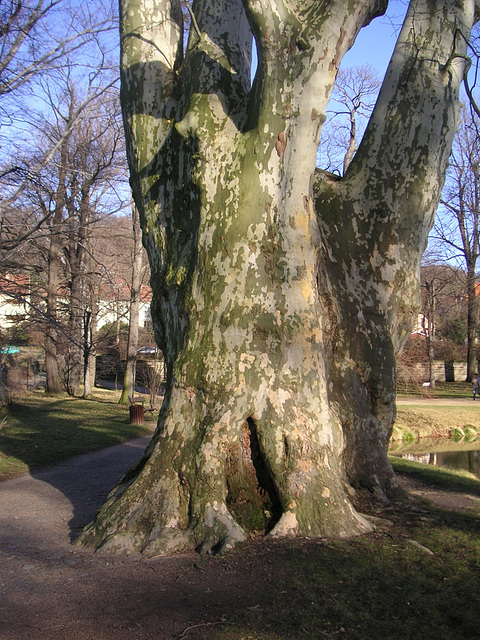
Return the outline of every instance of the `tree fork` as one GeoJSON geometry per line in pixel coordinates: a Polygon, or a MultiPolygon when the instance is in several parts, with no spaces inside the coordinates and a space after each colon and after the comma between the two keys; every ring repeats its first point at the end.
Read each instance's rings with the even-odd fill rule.
{"type": "Polygon", "coordinates": [[[251,91],[227,73],[238,68],[238,44],[245,41],[246,22],[231,33],[241,2],[193,3],[199,33],[190,41],[185,60],[180,65],[176,54],[181,36],[171,3],[164,1],[153,7],[144,0],[131,0],[123,8],[123,99],[134,195],[141,214],[152,275],[154,328],[167,364],[167,390],[155,436],[145,456],[108,499],[96,519],[82,534],[81,541],[105,549],[165,553],[183,549],[222,550],[243,539],[250,527],[268,530],[270,535],[346,537],[371,530],[370,524],[352,508],[346,491],[344,468],[351,482],[365,486],[383,498],[397,487],[385,453],[394,418],[395,356],[411,326],[419,260],[439,194],[454,130],[463,59],[450,60],[457,28],[468,32],[474,19],[474,3],[413,1],[366,135],[343,180],[312,182],[316,149],[337,67],[362,25],[378,13],[384,3],[368,1],[354,3],[299,1],[293,13],[290,3],[255,0],[242,2],[259,48],[259,70],[251,91]],[[253,509],[246,513],[239,508],[242,493],[253,509]]]}

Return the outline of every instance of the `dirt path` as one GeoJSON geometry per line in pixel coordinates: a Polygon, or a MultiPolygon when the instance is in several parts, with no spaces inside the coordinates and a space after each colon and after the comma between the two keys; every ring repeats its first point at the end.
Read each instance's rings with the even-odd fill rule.
{"type": "Polygon", "coordinates": [[[480,413],[480,400],[474,401],[470,398],[432,398],[416,396],[410,397],[399,397],[396,402],[398,406],[407,405],[439,406],[471,406],[473,407],[478,406],[480,413]]]}
{"type": "MultiPolygon", "coordinates": [[[[234,554],[229,558],[204,558],[197,555],[154,559],[108,556],[72,546],[71,542],[82,526],[90,520],[114,484],[142,453],[148,439],[140,439],[92,454],[78,457],[45,471],[0,483],[0,640],[159,640],[203,638],[211,624],[221,624],[225,613],[239,607],[257,606],[259,597],[264,600],[267,590],[262,577],[252,584],[251,575],[256,560],[240,560],[234,554]]],[[[260,566],[260,576],[271,575],[260,566]]]]}
{"type": "Polygon", "coordinates": [[[208,638],[212,625],[222,624],[243,609],[273,609],[276,600],[275,591],[282,588],[282,563],[275,562],[274,543],[250,541],[242,552],[219,558],[194,555],[168,558],[144,559],[136,555],[129,557],[107,556],[73,546],[71,542],[81,527],[90,520],[112,486],[141,454],[149,439],[140,439],[92,454],[74,458],[48,470],[0,483],[0,640],[202,640],[208,638]]]}

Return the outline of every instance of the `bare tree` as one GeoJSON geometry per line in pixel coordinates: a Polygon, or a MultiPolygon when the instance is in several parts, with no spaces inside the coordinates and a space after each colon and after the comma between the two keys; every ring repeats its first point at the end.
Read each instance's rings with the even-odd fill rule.
{"type": "Polygon", "coordinates": [[[471,381],[477,370],[477,348],[478,316],[479,310],[477,284],[477,273],[480,248],[480,144],[479,117],[474,112],[464,107],[462,120],[456,136],[449,164],[447,179],[433,231],[431,235],[434,242],[440,242],[447,258],[463,268],[466,274],[467,321],[467,380],[471,381]]]}
{"type": "Polygon", "coordinates": [[[100,67],[91,72],[88,83],[80,85],[77,78],[78,67],[64,60],[64,67],[42,82],[43,110],[32,116],[33,151],[25,150],[23,157],[17,158],[18,170],[9,174],[10,181],[17,175],[22,187],[20,202],[35,212],[34,225],[28,226],[19,243],[15,230],[15,219],[7,209],[4,221],[4,259],[15,251],[20,255],[33,245],[44,251],[48,276],[44,285],[46,293],[46,329],[47,391],[54,394],[62,391],[58,368],[59,345],[61,340],[66,348],[64,374],[65,385],[70,393],[77,395],[82,378],[92,367],[83,361],[86,355],[91,358],[91,332],[98,303],[92,299],[93,281],[96,264],[91,247],[92,229],[101,217],[120,212],[129,196],[126,178],[123,137],[118,97],[114,88],[115,80],[106,68],[100,67]],[[35,162],[45,149],[57,148],[47,163],[35,162]],[[43,166],[32,175],[27,171],[31,158],[36,167],[43,166]],[[67,307],[62,318],[57,314],[60,299],[67,307]]]}
{"type": "MultiPolygon", "coordinates": [[[[91,288],[91,272],[93,265],[91,253],[91,236],[93,227],[101,216],[114,214],[126,205],[122,197],[113,206],[112,199],[108,193],[118,179],[118,155],[123,156],[123,137],[120,126],[118,103],[113,95],[109,100],[107,95],[103,94],[94,107],[85,113],[72,135],[70,142],[67,183],[68,191],[66,206],[68,217],[66,224],[68,237],[64,250],[64,254],[68,275],[70,300],[69,309],[69,332],[71,337],[66,365],[67,377],[67,390],[73,395],[77,395],[85,370],[82,364],[86,346],[85,324],[89,316],[89,325],[92,321],[92,306],[89,302],[88,292],[91,288]]],[[[125,178],[125,173],[120,169],[121,175],[125,178]]]]}
{"type": "Polygon", "coordinates": [[[319,149],[322,166],[329,170],[344,174],[348,167],[357,149],[369,117],[373,110],[381,85],[377,72],[372,66],[368,65],[339,70],[327,113],[328,118],[322,136],[322,141],[319,149]]]}
{"type": "Polygon", "coordinates": [[[142,234],[137,207],[132,203],[133,256],[132,254],[132,272],[130,294],[129,324],[128,335],[126,364],[122,391],[119,403],[124,404],[129,403],[129,396],[134,396],[134,390],[136,370],[136,360],[138,347],[139,325],[140,301],[141,288],[143,276],[143,255],[142,234]]]}
{"type": "Polygon", "coordinates": [[[101,33],[112,29],[112,19],[108,13],[98,10],[99,5],[80,5],[63,0],[3,0],[0,9],[0,106],[2,97],[17,92],[39,75],[54,68],[61,68],[67,58],[91,41],[92,37],[98,37],[101,33]]]}
{"type": "MultiPolygon", "coordinates": [[[[22,2],[18,0],[8,0],[0,6],[0,184],[3,193],[0,202],[0,251],[3,262],[7,253],[29,239],[47,220],[38,216],[16,237],[10,236],[6,243],[3,228],[11,209],[17,207],[24,192],[52,160],[87,104],[77,104],[77,111],[71,114],[68,127],[63,128],[63,136],[47,143],[45,136],[41,153],[30,154],[29,164],[17,162],[25,147],[30,148],[33,132],[32,114],[37,108],[43,113],[42,96],[47,92],[44,85],[50,73],[63,71],[75,58],[79,75],[89,83],[98,78],[99,59],[102,69],[109,65],[110,52],[116,43],[111,35],[116,23],[116,11],[109,5],[94,2],[83,5],[65,0],[37,0],[22,2]]],[[[88,101],[93,97],[90,91],[88,101]]]]}
{"type": "Polygon", "coordinates": [[[421,317],[423,333],[426,344],[426,351],[429,367],[429,383],[432,388],[436,383],[434,372],[434,361],[436,357],[435,348],[437,335],[446,337],[446,330],[448,326],[448,319],[458,306],[458,302],[463,300],[465,280],[461,277],[465,274],[449,264],[432,263],[423,265],[421,271],[421,317]]]}

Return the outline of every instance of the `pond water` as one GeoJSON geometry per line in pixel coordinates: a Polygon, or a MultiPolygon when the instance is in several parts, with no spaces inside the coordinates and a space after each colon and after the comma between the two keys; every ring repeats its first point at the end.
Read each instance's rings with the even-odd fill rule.
{"type": "Polygon", "coordinates": [[[402,442],[395,442],[390,445],[389,450],[389,454],[422,463],[462,470],[466,470],[474,474],[480,479],[480,439],[476,439],[468,442],[461,442],[457,443],[448,439],[443,438],[439,439],[422,439],[416,442],[407,444],[402,442]]]}

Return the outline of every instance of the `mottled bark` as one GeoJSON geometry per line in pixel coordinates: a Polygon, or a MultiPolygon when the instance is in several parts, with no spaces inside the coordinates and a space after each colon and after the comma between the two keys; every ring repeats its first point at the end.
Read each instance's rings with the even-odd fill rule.
{"type": "Polygon", "coordinates": [[[440,3],[419,1],[411,4],[374,111],[361,146],[344,178],[338,182],[323,180],[316,185],[316,205],[322,237],[322,295],[330,312],[332,400],[343,426],[345,438],[345,462],[349,479],[356,485],[369,487],[381,497],[396,489],[396,482],[385,454],[395,415],[395,356],[402,347],[414,323],[419,303],[419,274],[420,261],[438,202],[458,117],[458,89],[464,66],[464,43],[474,18],[474,3],[464,2],[461,11],[455,2],[440,3]]]}
{"type": "Polygon", "coordinates": [[[352,508],[345,486],[344,463],[350,479],[383,496],[396,485],[385,451],[394,416],[395,352],[409,333],[419,260],[438,195],[453,134],[461,60],[450,55],[465,42],[454,34],[461,28],[467,37],[474,16],[456,3],[415,3],[415,33],[423,38],[408,46],[408,24],[386,79],[382,96],[363,145],[341,181],[313,180],[316,151],[327,104],[340,61],[363,25],[385,8],[383,2],[253,1],[196,1],[193,7],[196,22],[184,62],[179,65],[180,23],[172,2],[124,4],[122,20],[123,100],[134,195],[140,211],[152,275],[154,328],[167,364],[167,388],[156,435],[142,460],[123,480],[81,539],[104,549],[167,553],[178,549],[221,550],[244,538],[248,528],[262,528],[274,536],[350,536],[371,530],[369,523],[352,508]],[[258,43],[259,67],[253,87],[249,87],[247,47],[252,32],[258,43]],[[430,28],[442,46],[434,51],[425,31],[430,28]]]}

